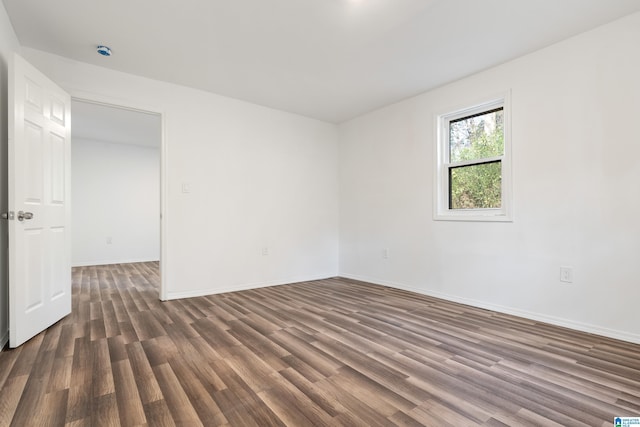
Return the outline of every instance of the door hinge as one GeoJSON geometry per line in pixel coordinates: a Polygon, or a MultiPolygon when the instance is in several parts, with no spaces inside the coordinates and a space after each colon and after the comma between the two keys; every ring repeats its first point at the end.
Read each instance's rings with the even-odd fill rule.
{"type": "Polygon", "coordinates": [[[1,218],[3,219],[12,220],[14,219],[14,212],[12,211],[8,211],[10,212],[4,212],[1,214],[1,218]]]}

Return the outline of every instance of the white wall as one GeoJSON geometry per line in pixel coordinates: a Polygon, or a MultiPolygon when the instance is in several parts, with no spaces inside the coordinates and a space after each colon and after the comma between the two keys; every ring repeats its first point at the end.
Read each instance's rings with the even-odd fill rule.
{"type": "MultiPolygon", "coordinates": [[[[0,3],[0,212],[8,212],[7,174],[8,160],[8,111],[8,71],[13,63],[13,54],[20,49],[19,45],[3,4],[0,3]]],[[[0,220],[0,348],[4,347],[8,340],[8,263],[8,226],[7,221],[0,220]]]]}
{"type": "Polygon", "coordinates": [[[342,124],[339,129],[340,147],[340,275],[381,283],[633,341],[640,342],[638,303],[640,299],[640,142],[636,128],[640,111],[640,14],[636,14],[541,51],[342,124]],[[512,91],[512,120],[515,221],[511,223],[445,222],[432,220],[434,168],[434,115],[508,89],[512,91]],[[559,282],[559,267],[566,265],[575,267],[572,285],[559,282]],[[389,248],[390,259],[382,259],[382,248],[389,248]]]}
{"type": "Polygon", "coordinates": [[[152,261],[159,260],[160,254],[160,152],[158,148],[74,138],[71,145],[72,192],[72,266],[152,261]]]}
{"type": "Polygon", "coordinates": [[[66,59],[24,47],[24,57],[74,96],[162,113],[164,118],[166,191],[165,240],[166,259],[162,260],[165,270],[166,298],[175,298],[234,290],[251,287],[336,276],[338,239],[337,138],[334,125],[204,92],[122,73],[66,59]],[[182,183],[190,183],[191,193],[181,193],[182,183]],[[268,247],[268,255],[262,255],[262,247],[268,247]]]}

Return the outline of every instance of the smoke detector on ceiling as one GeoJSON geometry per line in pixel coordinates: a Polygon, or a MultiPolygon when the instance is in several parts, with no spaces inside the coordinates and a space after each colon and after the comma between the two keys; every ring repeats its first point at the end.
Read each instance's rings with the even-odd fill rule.
{"type": "Polygon", "coordinates": [[[101,54],[100,55],[108,57],[112,55],[111,49],[110,48],[106,46],[101,45],[97,47],[97,53],[101,54]]]}

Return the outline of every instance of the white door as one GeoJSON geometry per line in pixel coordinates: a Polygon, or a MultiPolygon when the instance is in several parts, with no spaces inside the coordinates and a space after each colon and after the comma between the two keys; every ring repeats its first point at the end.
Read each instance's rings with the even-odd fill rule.
{"type": "Polygon", "coordinates": [[[9,310],[10,346],[15,348],[71,312],[71,252],[69,228],[70,220],[70,96],[18,55],[14,55],[14,67],[9,74],[9,178],[9,310]]]}

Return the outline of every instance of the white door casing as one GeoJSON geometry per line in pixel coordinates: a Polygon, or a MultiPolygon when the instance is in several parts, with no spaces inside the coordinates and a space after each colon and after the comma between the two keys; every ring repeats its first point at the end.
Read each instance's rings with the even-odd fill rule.
{"type": "Polygon", "coordinates": [[[9,309],[10,347],[16,347],[71,313],[71,242],[69,229],[70,221],[70,96],[63,90],[18,55],[14,55],[14,65],[9,74],[9,178],[9,212],[13,212],[13,219],[9,221],[9,309]],[[34,214],[31,219],[18,220],[20,211],[34,214]]]}

